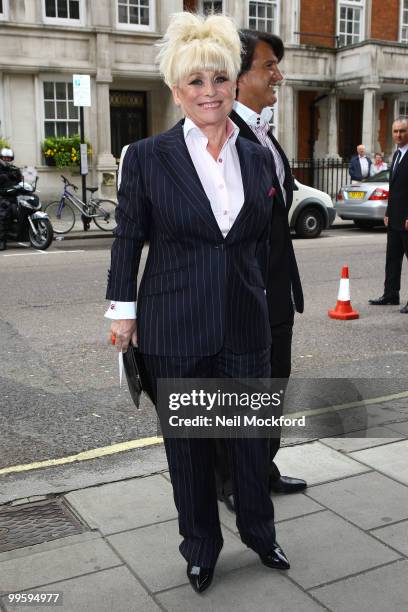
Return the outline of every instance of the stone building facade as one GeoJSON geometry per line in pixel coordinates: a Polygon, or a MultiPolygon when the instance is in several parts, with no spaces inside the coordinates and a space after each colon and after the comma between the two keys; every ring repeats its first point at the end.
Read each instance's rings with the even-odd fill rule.
{"type": "Polygon", "coordinates": [[[276,132],[290,158],[331,157],[348,158],[359,143],[363,141],[369,152],[382,151],[389,157],[393,147],[390,135],[390,125],[394,116],[408,113],[408,0],[31,0],[30,0],[0,0],[0,134],[12,143],[18,165],[34,165],[40,174],[40,188],[44,198],[53,197],[60,188],[59,171],[46,166],[40,148],[41,141],[49,134],[71,134],[78,130],[78,114],[72,103],[72,74],[77,73],[91,75],[92,107],[85,109],[85,130],[94,150],[89,181],[101,185],[105,194],[114,189],[109,187],[121,148],[124,144],[169,128],[179,117],[168,90],[160,79],[155,61],[156,44],[166,28],[170,14],[184,9],[201,11],[216,10],[231,15],[239,26],[262,29],[277,33],[283,38],[286,50],[282,66],[285,76],[274,118],[276,132]]]}

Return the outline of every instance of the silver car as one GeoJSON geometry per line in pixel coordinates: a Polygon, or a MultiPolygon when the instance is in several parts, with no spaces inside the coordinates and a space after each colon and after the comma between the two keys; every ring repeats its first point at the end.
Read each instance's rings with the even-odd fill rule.
{"type": "Polygon", "coordinates": [[[389,171],[385,170],[375,175],[362,180],[360,183],[342,187],[336,197],[335,206],[337,214],[341,219],[348,220],[353,220],[356,226],[362,229],[366,229],[383,224],[383,220],[387,206],[389,190],[389,171]]]}

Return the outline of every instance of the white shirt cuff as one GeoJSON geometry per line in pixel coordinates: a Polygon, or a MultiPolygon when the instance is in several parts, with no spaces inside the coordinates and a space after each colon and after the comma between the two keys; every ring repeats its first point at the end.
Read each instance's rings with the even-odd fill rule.
{"type": "Polygon", "coordinates": [[[112,301],[108,309],[105,313],[105,317],[113,320],[126,319],[136,319],[136,302],[130,302],[112,301]]]}

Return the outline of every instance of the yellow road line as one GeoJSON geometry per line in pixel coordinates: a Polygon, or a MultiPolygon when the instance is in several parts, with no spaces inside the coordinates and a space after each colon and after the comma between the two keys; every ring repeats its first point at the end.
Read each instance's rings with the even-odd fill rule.
{"type": "Polygon", "coordinates": [[[162,437],[152,437],[133,440],[104,447],[96,448],[73,455],[65,457],[36,462],[29,464],[23,464],[0,469],[0,475],[23,472],[42,468],[58,466],[76,462],[89,460],[101,457],[115,454],[134,449],[152,446],[163,442],[162,437]]]}
{"type": "MultiPolygon", "coordinates": [[[[85,461],[115,454],[139,448],[147,447],[163,443],[163,437],[150,437],[148,438],[138,439],[103,447],[93,449],[69,456],[26,464],[12,466],[0,469],[0,476],[13,473],[17,473],[68,464],[81,461],[85,461]]],[[[354,402],[309,410],[305,412],[289,413],[285,413],[288,417],[293,418],[305,415],[307,417],[315,416],[336,410],[337,411],[360,406],[368,406],[373,404],[382,403],[397,399],[408,398],[408,391],[354,402]]]]}
{"type": "Polygon", "coordinates": [[[308,417],[320,415],[327,412],[344,410],[350,408],[362,406],[367,406],[379,403],[382,403],[397,399],[408,398],[408,391],[392,394],[391,394],[391,395],[365,399],[363,400],[337,405],[307,410],[306,412],[289,413],[285,413],[285,415],[291,418],[304,416],[308,417]]]}

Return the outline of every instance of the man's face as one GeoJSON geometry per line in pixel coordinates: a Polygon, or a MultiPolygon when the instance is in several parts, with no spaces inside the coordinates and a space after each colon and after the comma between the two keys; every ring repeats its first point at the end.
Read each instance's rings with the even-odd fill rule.
{"type": "Polygon", "coordinates": [[[408,121],[394,121],[392,128],[392,133],[394,141],[399,147],[403,147],[408,144],[408,121]]]}
{"type": "Polygon", "coordinates": [[[269,44],[263,41],[259,41],[256,45],[252,63],[250,70],[242,75],[238,82],[238,100],[250,108],[259,113],[266,107],[274,105],[277,100],[275,86],[283,80],[283,76],[278,67],[278,59],[269,44]]]}
{"type": "Polygon", "coordinates": [[[359,156],[363,157],[365,154],[365,147],[363,145],[359,145],[357,148],[357,153],[358,151],[359,156]]]}

